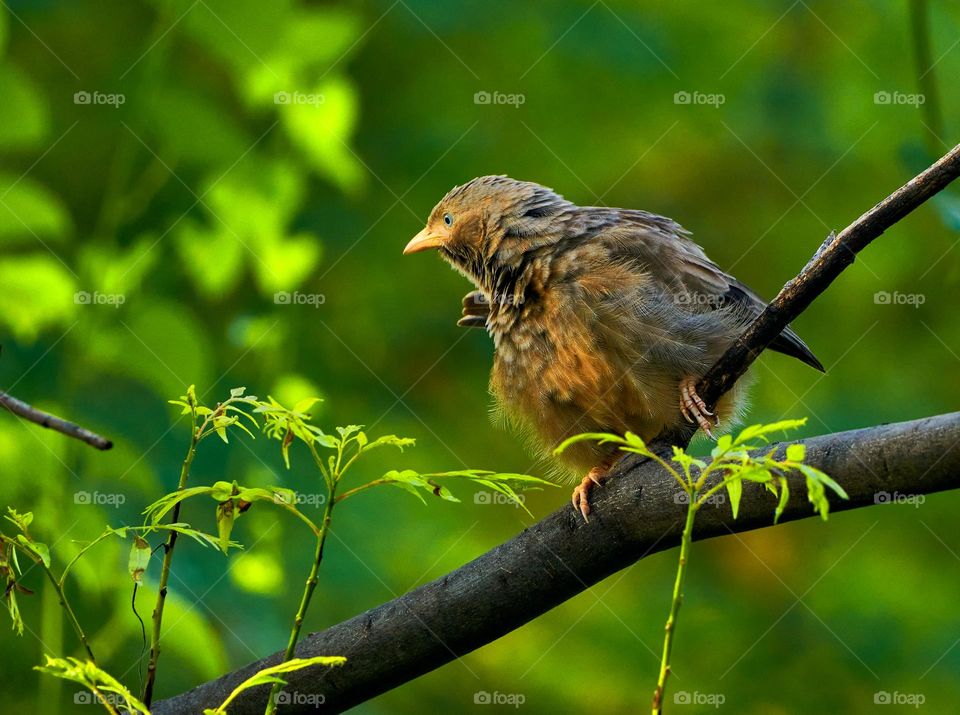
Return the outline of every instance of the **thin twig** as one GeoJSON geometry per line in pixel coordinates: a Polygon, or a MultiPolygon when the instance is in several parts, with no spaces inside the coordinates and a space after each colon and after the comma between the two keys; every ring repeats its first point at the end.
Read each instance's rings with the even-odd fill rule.
{"type": "Polygon", "coordinates": [[[100,450],[109,450],[114,445],[111,441],[81,426],[37,409],[26,403],[0,390],[0,405],[12,413],[24,419],[86,443],[100,450]]]}

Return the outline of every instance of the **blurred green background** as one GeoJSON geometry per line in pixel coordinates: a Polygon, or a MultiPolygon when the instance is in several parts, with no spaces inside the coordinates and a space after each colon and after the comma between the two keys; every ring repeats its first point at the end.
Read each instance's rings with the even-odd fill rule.
{"type": "MultiPolygon", "coordinates": [[[[117,447],[103,454],[0,413],[0,505],[35,511],[35,536],[49,542],[60,565],[105,525],[138,524],[142,507],[175,486],[189,431],[167,402],[192,382],[210,403],[238,384],[285,401],[320,393],[317,421],[417,437],[418,447],[403,454],[380,453],[363,467],[372,478],[388,467],[538,471],[515,437],[490,425],[486,384],[492,349],[486,334],[455,327],[467,284],[432,255],[401,258],[400,251],[447,189],[479,174],[503,173],[549,185],[576,202],[642,208],[674,217],[691,230],[713,259],[769,298],[798,270],[831,229],[841,228],[959,139],[960,8],[951,2],[931,4],[928,60],[916,61],[909,2],[564,2],[536,4],[407,0],[360,3],[232,0],[6,0],[0,10],[0,388],[111,436],[117,447]],[[122,505],[79,503],[78,492],[122,496],[122,505]],[[277,291],[318,298],[276,302],[277,291]]],[[[941,494],[919,506],[889,505],[697,544],[676,653],[672,691],[724,697],[723,709],[748,713],[874,712],[875,692],[923,694],[928,712],[953,712],[960,697],[958,494],[941,494]]],[[[960,286],[960,202],[955,191],[888,231],[794,325],[829,369],[825,377],[780,355],[761,358],[750,421],[807,416],[810,435],[956,410],[960,341],[956,296],[960,286]]],[[[522,694],[525,712],[625,712],[645,707],[652,691],[676,554],[652,556],[486,648],[356,709],[365,713],[471,712],[478,691],[522,694]]],[[[157,695],[165,697],[282,648],[314,547],[306,530],[266,509],[251,509],[234,533],[248,548],[228,558],[183,541],[174,564],[157,695]]],[[[439,576],[512,536],[531,520],[511,506],[477,504],[461,486],[462,505],[418,502],[399,492],[368,493],[338,513],[306,630],[320,630],[439,576]]],[[[31,671],[45,653],[78,654],[75,640],[36,570],[24,580],[38,595],[20,598],[29,630],[22,639],[0,628],[0,699],[6,712],[83,712],[72,691],[31,671]]],[[[140,627],[131,612],[125,544],[103,543],[68,586],[104,666],[139,690],[140,627]]],[[[192,483],[229,479],[317,491],[302,451],[287,473],[272,442],[204,443],[192,483]]],[[[567,489],[532,494],[527,503],[538,518],[567,503],[567,489]]],[[[188,504],[183,518],[212,531],[214,509],[188,504]]],[[[156,562],[137,601],[142,617],[152,609],[156,562]]]]}

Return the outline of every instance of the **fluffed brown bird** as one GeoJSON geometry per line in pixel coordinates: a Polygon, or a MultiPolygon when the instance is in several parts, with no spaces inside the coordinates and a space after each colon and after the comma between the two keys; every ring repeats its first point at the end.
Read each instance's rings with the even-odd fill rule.
{"type": "MultiPolygon", "coordinates": [[[[408,243],[403,254],[433,249],[477,286],[465,299],[460,326],[486,327],[496,346],[490,388],[502,412],[512,423],[531,430],[543,447],[550,451],[566,438],[582,432],[633,432],[646,440],[686,418],[712,437],[712,428],[735,420],[746,392],[740,383],[719,401],[714,416],[696,393],[695,383],[767,304],[748,287],[718,268],[674,220],[639,210],[577,206],[546,187],[501,176],[484,176],[452,189],[433,210],[424,230],[408,243]]],[[[562,454],[565,464],[583,477],[571,498],[586,520],[591,486],[600,484],[619,455],[610,446],[581,441],[562,454]]],[[[820,370],[824,369],[800,338],[789,327],[769,346],[820,370]]]]}

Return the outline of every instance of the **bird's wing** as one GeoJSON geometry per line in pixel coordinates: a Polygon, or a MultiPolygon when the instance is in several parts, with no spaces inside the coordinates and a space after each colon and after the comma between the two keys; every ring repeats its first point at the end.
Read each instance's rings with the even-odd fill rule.
{"type": "MultiPolygon", "coordinates": [[[[674,292],[679,302],[687,301],[693,310],[705,311],[734,306],[745,318],[754,319],[768,304],[745,284],[723,271],[707,257],[702,248],[689,238],[689,233],[670,219],[639,211],[620,211],[620,228],[604,231],[604,240],[609,244],[612,255],[642,266],[654,277],[660,280],[668,292],[674,292]]],[[[820,371],[824,371],[823,366],[796,333],[788,327],[768,346],[774,350],[796,358],[820,371]]]]}

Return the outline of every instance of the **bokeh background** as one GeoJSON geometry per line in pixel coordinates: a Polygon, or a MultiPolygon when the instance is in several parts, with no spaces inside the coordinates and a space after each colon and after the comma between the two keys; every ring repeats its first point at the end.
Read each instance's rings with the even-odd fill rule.
{"type": "MultiPolygon", "coordinates": [[[[315,418],[323,427],[353,423],[418,439],[403,455],[382,452],[362,467],[370,478],[389,468],[539,470],[514,436],[491,425],[486,382],[492,347],[485,333],[455,327],[466,283],[433,256],[400,257],[401,249],[449,187],[480,174],[501,173],[550,185],[576,202],[644,208],[682,221],[718,263],[770,298],[832,230],[842,227],[959,140],[960,8],[954,3],[784,1],[707,3],[604,0],[529,4],[479,1],[4,0],[0,14],[0,388],[111,436],[117,447],[105,454],[0,413],[0,503],[35,512],[34,535],[49,542],[60,565],[106,525],[139,524],[141,507],[174,488],[189,432],[167,401],[193,383],[209,403],[238,385],[285,400],[322,394],[315,418]],[[278,304],[277,291],[300,296],[278,304]]],[[[926,712],[952,712],[960,699],[958,494],[941,494],[918,505],[888,505],[697,544],[675,657],[673,691],[724,699],[723,709],[745,713],[896,712],[874,703],[877,692],[923,695],[926,712]]],[[[960,353],[960,200],[956,191],[917,211],[873,245],[794,325],[829,369],[824,376],[777,354],[760,359],[750,421],[809,416],[808,436],[956,410],[960,353]]],[[[524,712],[625,712],[646,707],[653,685],[676,554],[652,556],[491,645],[356,709],[365,713],[472,712],[479,691],[522,695],[524,712]]],[[[256,507],[239,520],[235,534],[248,548],[228,558],[184,540],[175,559],[158,690],[164,697],[282,648],[314,547],[304,528],[256,507]]],[[[462,504],[420,503],[401,492],[373,492],[350,502],[337,515],[307,630],[320,630],[439,576],[512,536],[532,520],[514,506],[480,504],[461,486],[462,504]]],[[[22,638],[0,628],[0,699],[8,712],[82,712],[72,689],[30,671],[44,653],[79,654],[39,571],[24,579],[38,594],[20,599],[29,630],[22,638]]],[[[131,610],[125,543],[101,544],[68,587],[105,667],[139,690],[140,627],[131,610]]],[[[284,470],[274,441],[205,442],[192,474],[195,485],[224,479],[318,491],[303,452],[284,470]]],[[[537,518],[566,503],[566,489],[531,494],[527,503],[537,518]]],[[[214,511],[197,502],[186,507],[183,518],[212,531],[214,511]]],[[[136,603],[148,618],[159,564],[154,563],[136,603]]]]}

